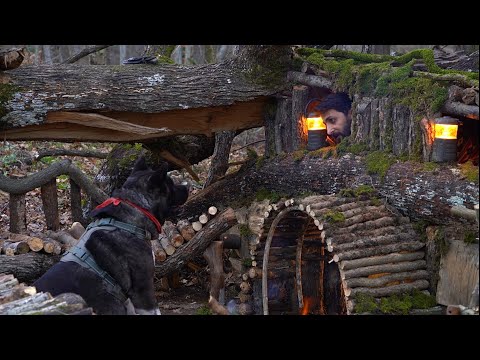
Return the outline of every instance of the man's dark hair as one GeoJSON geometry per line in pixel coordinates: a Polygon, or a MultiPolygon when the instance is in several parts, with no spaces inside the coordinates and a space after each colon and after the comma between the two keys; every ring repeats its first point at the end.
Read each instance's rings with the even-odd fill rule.
{"type": "Polygon", "coordinates": [[[319,104],[315,106],[314,110],[319,112],[323,115],[327,111],[331,109],[341,112],[347,115],[351,107],[352,102],[347,94],[343,92],[335,93],[330,94],[323,98],[319,104]]]}

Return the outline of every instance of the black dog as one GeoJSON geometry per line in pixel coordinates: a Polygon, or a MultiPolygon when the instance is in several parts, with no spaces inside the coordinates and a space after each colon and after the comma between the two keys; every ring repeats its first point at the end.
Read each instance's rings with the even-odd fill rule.
{"type": "Polygon", "coordinates": [[[173,207],[184,203],[188,196],[188,189],[182,185],[175,185],[167,173],[167,165],[156,171],[147,167],[143,157],[137,161],[131,174],[121,188],[113,191],[112,197],[92,210],[91,216],[98,219],[89,225],[76,246],[71,249],[62,259],[33,284],[40,291],[50,292],[53,296],[68,292],[78,293],[97,314],[160,314],[154,292],[154,263],[150,239],[157,238],[163,223],[173,207]]]}

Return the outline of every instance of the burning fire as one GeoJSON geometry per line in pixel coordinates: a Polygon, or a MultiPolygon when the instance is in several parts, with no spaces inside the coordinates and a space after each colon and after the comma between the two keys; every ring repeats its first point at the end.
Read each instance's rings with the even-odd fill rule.
{"type": "Polygon", "coordinates": [[[302,309],[300,314],[303,315],[308,315],[309,313],[310,303],[311,305],[312,299],[310,297],[306,297],[305,299],[304,297],[304,305],[302,309]]]}
{"type": "Polygon", "coordinates": [[[440,124],[436,124],[435,127],[435,138],[448,139],[456,139],[457,135],[458,125],[440,124]]]}
{"type": "Polygon", "coordinates": [[[307,129],[310,130],[319,130],[326,129],[326,126],[324,122],[323,121],[322,117],[311,117],[307,118],[307,129]]]}

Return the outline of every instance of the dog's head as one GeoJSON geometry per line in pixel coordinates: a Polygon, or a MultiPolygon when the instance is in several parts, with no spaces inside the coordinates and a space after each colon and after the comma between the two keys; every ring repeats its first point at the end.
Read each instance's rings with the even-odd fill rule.
{"type": "MultiPolygon", "coordinates": [[[[147,210],[155,216],[163,226],[165,218],[169,216],[174,208],[184,203],[188,197],[188,190],[186,186],[174,184],[173,180],[167,175],[168,164],[164,163],[159,168],[155,170],[148,167],[143,156],[137,160],[131,173],[121,188],[113,191],[112,196],[128,200],[147,210]]],[[[100,214],[94,211],[90,215],[95,216],[100,214]]]]}

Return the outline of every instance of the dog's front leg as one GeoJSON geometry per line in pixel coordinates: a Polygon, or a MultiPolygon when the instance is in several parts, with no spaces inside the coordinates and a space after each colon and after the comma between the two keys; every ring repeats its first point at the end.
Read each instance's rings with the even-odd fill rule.
{"type": "Polygon", "coordinates": [[[135,314],[144,315],[161,315],[155,295],[154,290],[154,267],[153,260],[150,256],[149,261],[142,263],[135,263],[135,269],[131,269],[130,273],[131,281],[131,288],[128,293],[129,299],[133,305],[135,314]]]}
{"type": "Polygon", "coordinates": [[[126,309],[126,314],[129,315],[161,315],[161,311],[157,308],[153,309],[153,314],[151,310],[136,309],[135,308],[130,298],[126,300],[124,304],[126,309]]]}

